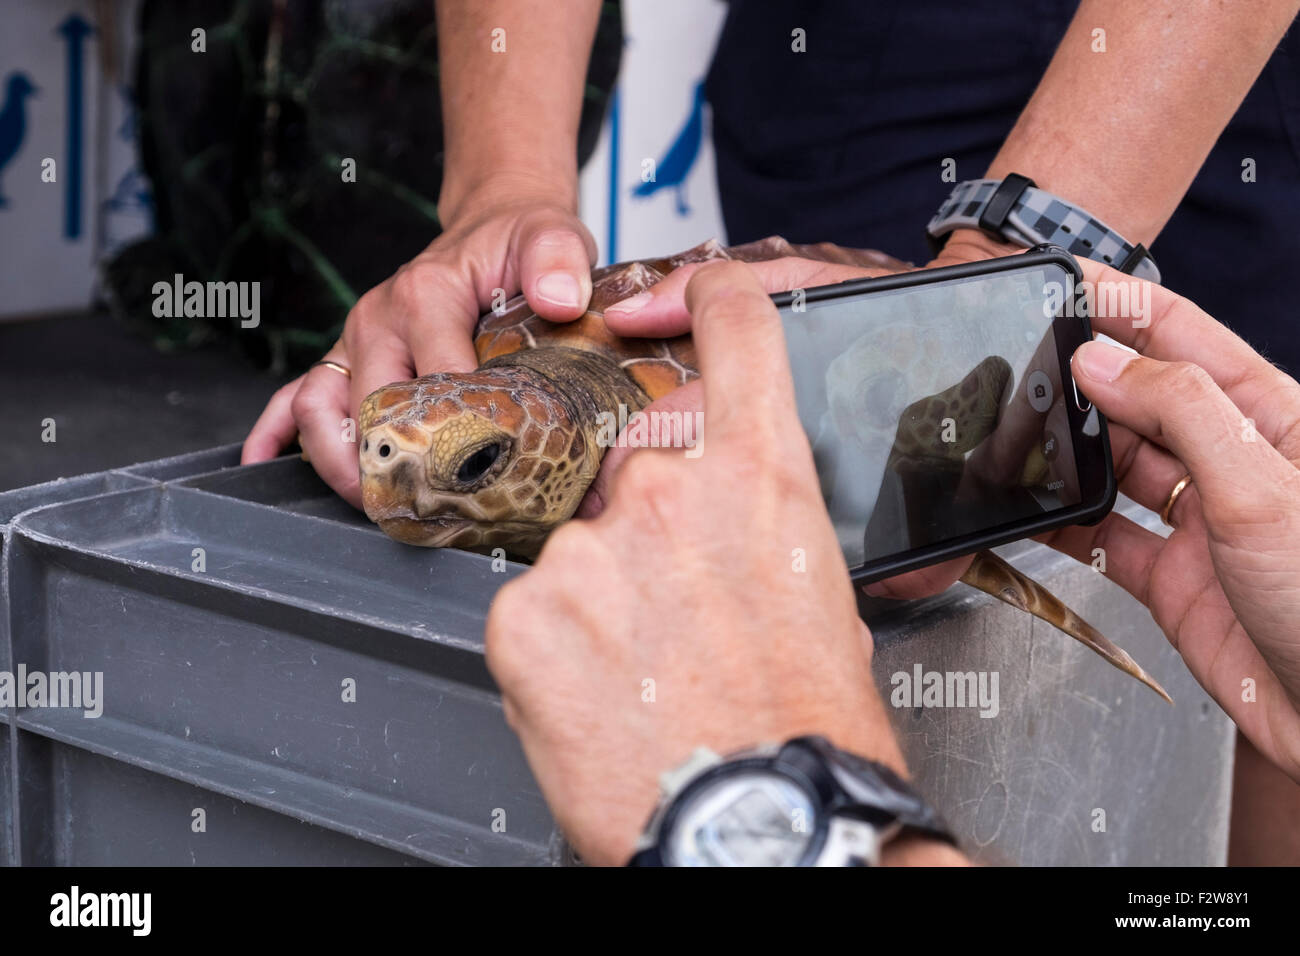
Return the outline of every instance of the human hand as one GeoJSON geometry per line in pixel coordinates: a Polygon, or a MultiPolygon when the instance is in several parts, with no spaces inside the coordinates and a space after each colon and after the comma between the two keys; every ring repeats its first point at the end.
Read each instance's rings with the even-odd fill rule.
{"type": "MultiPolygon", "coordinates": [[[[624,863],[656,802],[658,774],[682,763],[698,745],[723,752],[807,733],[822,733],[839,746],[903,771],[902,759],[870,671],[871,635],[860,619],[841,551],[821,498],[811,452],[799,424],[781,322],[754,271],[741,263],[713,263],[696,270],[685,297],[694,321],[708,431],[703,454],[694,459],[669,449],[640,449],[627,462],[599,519],[570,522],[551,535],[534,567],[499,591],[487,620],[486,660],[502,691],[504,709],[557,820],[585,861],[603,864],[624,863]]],[[[949,861],[960,856],[936,845],[939,860],[949,861]]]]}
{"type": "MultiPolygon", "coordinates": [[[[649,290],[606,309],[604,315],[607,325],[617,334],[635,337],[670,337],[691,331],[692,321],[684,293],[693,275],[702,267],[703,263],[679,267],[649,290]]],[[[768,293],[810,288],[849,280],[892,274],[890,269],[845,265],[792,256],[749,264],[763,290],[768,293]]],[[[868,593],[900,598],[920,597],[941,592],[961,577],[972,560],[968,557],[949,561],[867,586],[868,593]]],[[[599,472],[576,514],[580,517],[592,517],[600,513],[620,467],[634,448],[614,447],[607,451],[599,472]]],[[[697,411],[703,407],[703,386],[697,381],[675,390],[652,404],[645,411],[664,413],[697,411]]]]}
{"type": "Polygon", "coordinates": [[[936,268],[962,264],[1018,254],[1024,251],[1022,247],[996,239],[978,229],[968,228],[954,229],[949,235],[940,253],[926,264],[925,268],[936,268]]]}
{"type": "MultiPolygon", "coordinates": [[[[996,486],[1004,487],[1013,479],[1007,469],[1023,463],[1025,442],[1040,433],[1042,422],[1022,397],[1017,395],[995,434],[971,455],[963,485],[981,478],[996,486]]],[[[863,590],[871,596],[898,599],[914,599],[941,593],[963,577],[974,557],[965,556],[866,585],[863,590]]],[[[1023,248],[994,238],[978,229],[960,228],[950,232],[940,253],[923,267],[928,269],[959,265],[1024,253],[1023,248]]],[[[1078,480],[1072,477],[1065,479],[1068,485],[1078,480]]],[[[1068,472],[1062,462],[1062,472],[1068,472]]],[[[1044,363],[1045,368],[1054,363],[1044,363]]]]}
{"type": "Polygon", "coordinates": [[[1093,328],[1141,352],[1141,356],[1095,341],[1076,350],[1071,369],[1080,388],[1106,417],[1121,491],[1158,514],[1184,474],[1194,479],[1177,498],[1169,518],[1175,530],[1166,539],[1115,513],[1095,526],[1063,528],[1040,539],[1088,564],[1099,547],[1106,556],[1106,574],[1145,604],[1195,676],[1263,755],[1300,782],[1300,459],[1300,385],[1260,357],[1247,343],[1177,294],[1088,261],[1080,261],[1087,279],[1148,286],[1152,305],[1140,329],[1126,316],[1093,316],[1093,328]]]}
{"type": "Polygon", "coordinates": [[[361,507],[355,428],[345,431],[345,419],[355,421],[363,398],[382,385],[440,371],[469,371],[478,366],[472,342],[475,323],[497,297],[523,290],[532,308],[543,317],[560,322],[580,317],[591,295],[590,266],[595,257],[594,241],[568,204],[542,187],[525,187],[517,184],[485,186],[446,211],[447,230],[388,280],[363,295],[347,317],[341,339],[324,357],[351,370],[350,379],[335,370],[318,366],[276,392],[250,432],[243,449],[242,464],[274,458],[296,435],[320,477],[355,507],[361,507]]]}
{"type": "MultiPolygon", "coordinates": [[[[609,328],[618,335],[637,338],[671,338],[691,331],[692,319],[687,307],[685,292],[692,277],[708,262],[680,266],[649,289],[609,307],[604,311],[604,319],[609,328]]],[[[748,264],[763,289],[771,293],[887,274],[890,270],[838,264],[796,257],[782,257],[748,264]]],[[[634,448],[617,445],[606,451],[599,471],[577,512],[578,517],[594,517],[601,512],[617,473],[634,448]]],[[[671,392],[645,408],[647,413],[696,412],[703,408],[703,388],[698,380],[671,392]]]]}

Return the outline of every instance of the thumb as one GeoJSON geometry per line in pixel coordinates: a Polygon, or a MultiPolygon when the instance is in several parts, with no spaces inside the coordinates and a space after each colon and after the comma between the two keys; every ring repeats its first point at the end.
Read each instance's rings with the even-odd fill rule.
{"type": "Polygon", "coordinates": [[[1096,341],[1081,345],[1072,359],[1072,372],[1087,397],[1109,419],[1168,449],[1184,464],[1196,484],[1207,525],[1221,533],[1251,525],[1275,521],[1279,493],[1292,487],[1296,470],[1271,445],[1249,427],[1244,415],[1204,369],[1189,362],[1163,362],[1096,341]]]}
{"type": "MultiPolygon", "coordinates": [[[[666,338],[685,333],[691,329],[691,319],[686,307],[685,290],[695,272],[717,259],[680,266],[649,290],[607,307],[604,312],[606,324],[618,335],[634,337],[657,337],[666,338]]],[[[830,284],[851,279],[887,274],[889,270],[882,268],[867,268],[794,257],[781,258],[747,263],[765,292],[773,293],[830,284]]]]}
{"type": "MultiPolygon", "coordinates": [[[[588,490],[576,513],[578,518],[593,518],[601,513],[609,499],[617,473],[629,456],[639,449],[621,443],[607,450],[596,478],[588,490]]],[[[703,382],[698,379],[671,392],[642,409],[644,414],[677,413],[684,417],[703,410],[704,399],[703,382]]],[[[676,453],[694,457],[697,451],[697,447],[685,447],[676,453]]],[[[702,442],[700,431],[697,427],[691,434],[696,441],[702,442]]]]}
{"type": "Polygon", "coordinates": [[[595,260],[595,243],[589,232],[577,218],[561,208],[540,210],[526,217],[520,225],[515,244],[521,288],[529,304],[539,316],[554,321],[572,320],[582,316],[592,295],[591,265],[595,260]]]}
{"type": "Polygon", "coordinates": [[[965,556],[923,568],[891,578],[881,580],[863,586],[862,590],[870,596],[912,600],[931,596],[943,592],[963,576],[973,560],[973,556],[965,556]]]}

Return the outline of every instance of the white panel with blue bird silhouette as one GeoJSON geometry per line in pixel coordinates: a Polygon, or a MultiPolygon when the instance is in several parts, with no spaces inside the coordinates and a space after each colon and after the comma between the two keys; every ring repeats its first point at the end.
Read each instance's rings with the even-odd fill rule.
{"type": "Polygon", "coordinates": [[[148,192],[136,168],[132,111],[126,86],[137,1],[98,5],[87,0],[43,0],[39,3],[6,4],[0,37],[0,207],[0,318],[18,318],[87,307],[91,303],[96,280],[96,263],[105,251],[148,230],[153,222],[148,192]],[[94,14],[102,9],[114,18],[111,24],[97,24],[94,14]],[[105,43],[113,45],[105,57],[105,43]]]}
{"type": "Polygon", "coordinates": [[[721,0],[623,0],[625,47],[619,81],[598,147],[582,173],[580,196],[582,218],[597,239],[602,263],[679,251],[715,235],[724,239],[703,81],[727,7],[721,0]]]}

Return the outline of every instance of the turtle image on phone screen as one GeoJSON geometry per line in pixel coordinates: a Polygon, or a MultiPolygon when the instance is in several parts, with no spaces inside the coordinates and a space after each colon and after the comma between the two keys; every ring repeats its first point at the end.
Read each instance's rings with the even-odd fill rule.
{"type": "MultiPolygon", "coordinates": [[[[1042,290],[1054,277],[1041,268],[808,303],[804,312],[787,312],[787,340],[794,360],[801,419],[812,440],[823,491],[847,561],[852,567],[1077,505],[1082,501],[1066,402],[1074,400],[1072,390],[1063,388],[1053,313],[1042,290]]],[[[1096,413],[1082,427],[1097,434],[1096,413]]]]}

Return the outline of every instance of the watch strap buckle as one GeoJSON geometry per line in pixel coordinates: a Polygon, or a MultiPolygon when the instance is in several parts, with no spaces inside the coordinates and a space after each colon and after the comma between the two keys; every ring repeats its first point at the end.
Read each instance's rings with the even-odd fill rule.
{"type": "Polygon", "coordinates": [[[1133,274],[1135,270],[1144,260],[1151,259],[1151,255],[1142,243],[1136,243],[1123,261],[1115,266],[1120,272],[1127,274],[1133,274]]]}
{"type": "Polygon", "coordinates": [[[1034,180],[1019,174],[1009,173],[998,186],[981,211],[978,221],[979,228],[988,233],[1001,237],[1008,218],[1013,208],[1027,189],[1035,186],[1034,180]]]}

